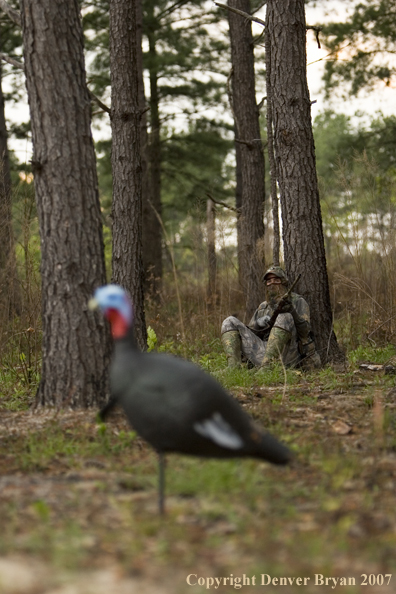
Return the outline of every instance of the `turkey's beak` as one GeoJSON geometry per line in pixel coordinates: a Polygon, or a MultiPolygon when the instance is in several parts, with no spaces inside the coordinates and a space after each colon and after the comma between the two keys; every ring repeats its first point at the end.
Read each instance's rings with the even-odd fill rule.
{"type": "Polygon", "coordinates": [[[93,297],[89,300],[88,305],[88,309],[92,311],[96,310],[99,306],[99,303],[96,298],[93,297]]]}

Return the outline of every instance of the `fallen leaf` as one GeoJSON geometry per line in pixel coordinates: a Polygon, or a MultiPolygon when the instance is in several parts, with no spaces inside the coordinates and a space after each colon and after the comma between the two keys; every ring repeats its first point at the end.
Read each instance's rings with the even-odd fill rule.
{"type": "Polygon", "coordinates": [[[341,420],[337,420],[336,422],[332,424],[332,427],[335,432],[341,435],[345,435],[349,434],[352,430],[352,426],[348,424],[341,420]]]}

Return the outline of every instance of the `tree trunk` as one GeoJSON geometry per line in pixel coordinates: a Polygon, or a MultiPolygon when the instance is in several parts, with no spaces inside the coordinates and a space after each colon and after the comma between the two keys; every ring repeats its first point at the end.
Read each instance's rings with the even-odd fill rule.
{"type": "MultiPolygon", "coordinates": [[[[242,170],[241,145],[237,142],[236,119],[233,104],[233,96],[231,88],[231,82],[233,74],[233,70],[232,67],[227,80],[227,91],[230,108],[234,119],[234,136],[235,140],[234,144],[235,148],[235,205],[237,212],[236,219],[237,244],[238,248],[242,245],[241,226],[242,198],[242,190],[243,186],[242,179],[242,170]]],[[[242,257],[242,250],[238,249],[237,250],[238,281],[240,287],[244,287],[244,263],[242,257]]]]}
{"type": "Polygon", "coordinates": [[[89,406],[102,404],[108,396],[108,366],[110,353],[107,326],[100,315],[89,311],[87,305],[94,288],[105,283],[105,270],[101,214],[98,193],[95,156],[90,126],[90,99],[86,84],[83,50],[83,39],[78,0],[20,0],[24,46],[24,59],[32,128],[33,150],[32,164],[40,229],[43,321],[42,374],[37,396],[38,404],[46,405],[89,406]]]}
{"type": "Polygon", "coordinates": [[[15,250],[15,244],[12,225],[12,191],[8,147],[8,136],[5,117],[5,110],[4,97],[2,87],[2,69],[0,64],[0,222],[0,301],[2,309],[7,317],[11,317],[14,313],[21,314],[21,300],[20,287],[18,279],[15,250]]]}
{"type": "MultiPolygon", "coordinates": [[[[150,26],[150,21],[154,21],[154,14],[150,14],[149,22],[146,34],[149,42],[149,64],[150,98],[149,105],[150,129],[148,148],[148,165],[149,195],[144,204],[144,226],[143,230],[144,262],[147,280],[146,284],[150,293],[154,297],[158,296],[162,286],[162,230],[159,218],[162,214],[161,193],[161,152],[159,102],[157,62],[156,33],[150,26]]],[[[148,11],[154,13],[154,2],[148,2],[148,11]]]]}
{"type": "Polygon", "coordinates": [[[141,349],[147,348],[147,338],[144,309],[142,246],[142,196],[141,141],[138,70],[137,41],[137,13],[136,0],[110,0],[110,54],[111,88],[112,163],[113,183],[112,225],[113,247],[113,281],[127,289],[133,301],[135,321],[135,335],[141,349]]]}
{"type": "Polygon", "coordinates": [[[159,249],[161,252],[161,229],[158,230],[159,222],[152,207],[153,201],[151,194],[151,182],[149,172],[149,141],[147,125],[147,104],[145,95],[144,84],[143,54],[142,47],[143,25],[142,0],[137,0],[137,51],[138,73],[139,97],[139,106],[141,113],[141,153],[142,175],[142,250],[144,281],[144,293],[154,299],[158,301],[160,294],[162,271],[157,269],[158,281],[155,277],[152,253],[152,235],[159,232],[159,249]]]}
{"type": "Polygon", "coordinates": [[[213,308],[216,302],[216,283],[217,267],[215,243],[215,206],[213,201],[209,198],[207,201],[207,233],[208,267],[208,282],[207,299],[209,308],[213,308]]]}
{"type": "MultiPolygon", "coordinates": [[[[279,214],[279,204],[277,190],[277,173],[274,149],[273,127],[272,104],[272,96],[273,90],[271,84],[271,44],[269,35],[265,35],[265,50],[266,72],[266,83],[267,105],[266,115],[267,125],[268,157],[270,172],[270,187],[273,227],[273,265],[279,266],[280,262],[280,237],[279,214]]],[[[266,14],[266,27],[268,31],[268,16],[269,12],[267,9],[266,14]]]]}
{"type": "MultiPolygon", "coordinates": [[[[235,205],[237,210],[236,219],[237,241],[238,251],[237,249],[238,267],[238,279],[240,287],[245,286],[244,275],[244,262],[242,256],[243,251],[238,248],[243,245],[243,236],[241,228],[242,198],[242,189],[243,187],[241,166],[242,168],[241,149],[241,145],[237,142],[235,142],[235,177],[236,181],[235,196],[235,205]]],[[[235,138],[237,138],[236,130],[235,132],[234,130],[235,138]]]]}
{"type": "Polygon", "coordinates": [[[306,32],[304,0],[270,0],[267,5],[268,17],[268,29],[266,33],[270,37],[271,49],[271,67],[270,76],[275,148],[282,213],[284,254],[287,272],[291,279],[302,273],[298,288],[310,305],[313,331],[322,362],[344,360],[332,327],[332,317],[317,179],[311,117],[311,106],[306,75],[306,32]]]}
{"type": "MultiPolygon", "coordinates": [[[[246,317],[250,317],[262,299],[262,276],[264,269],[264,225],[263,220],[265,192],[265,176],[264,157],[260,135],[259,114],[256,102],[255,87],[253,41],[251,30],[251,23],[235,13],[228,11],[231,45],[231,55],[233,72],[232,83],[232,98],[235,121],[236,141],[241,145],[236,157],[240,156],[241,162],[240,166],[242,179],[242,212],[240,218],[240,259],[243,269],[243,287],[246,297],[246,317]]],[[[229,5],[250,14],[250,0],[229,0],[229,5]]]]}

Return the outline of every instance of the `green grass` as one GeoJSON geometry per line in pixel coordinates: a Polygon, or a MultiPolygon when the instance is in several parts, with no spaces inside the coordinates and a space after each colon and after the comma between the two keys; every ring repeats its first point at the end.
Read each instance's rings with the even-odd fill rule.
{"type": "MultiPolygon", "coordinates": [[[[185,592],[185,576],[192,572],[207,575],[269,575],[311,576],[315,573],[339,576],[341,559],[347,558],[349,575],[360,575],[362,565],[369,566],[372,573],[392,573],[396,566],[393,555],[387,553],[396,547],[396,521],[393,484],[396,479],[392,457],[396,449],[396,414],[392,407],[384,407],[382,428],[375,430],[373,423],[376,399],[380,393],[385,404],[394,402],[387,394],[396,378],[378,373],[355,373],[363,356],[372,361],[372,352],[362,348],[350,354],[348,372],[340,373],[329,367],[311,374],[275,367],[266,370],[225,368],[225,357],[214,348],[195,359],[237,397],[260,424],[292,447],[296,459],[291,467],[279,468],[251,459],[221,460],[201,459],[168,455],[166,476],[167,514],[163,519],[157,513],[158,466],[156,454],[131,431],[120,412],[105,425],[96,424],[94,410],[85,414],[60,411],[43,417],[22,413],[29,397],[8,391],[3,398],[19,411],[15,418],[21,420],[21,429],[8,432],[6,423],[0,435],[0,475],[6,477],[0,499],[1,534],[0,554],[28,555],[55,568],[75,570],[101,568],[112,563],[128,574],[168,576],[175,594],[185,592]],[[353,430],[349,435],[338,435],[331,426],[338,419],[351,423],[353,430]]],[[[376,353],[377,361],[386,360],[393,346],[376,353]]],[[[222,593],[236,590],[225,586],[222,593]]],[[[194,591],[207,591],[197,586],[194,591]]]]}
{"type": "MultiPolygon", "coordinates": [[[[3,531],[0,537],[1,554],[17,553],[32,555],[60,568],[75,569],[98,567],[111,560],[128,570],[144,572],[155,567],[161,572],[174,568],[186,575],[204,566],[215,575],[249,575],[267,573],[271,575],[293,575],[334,574],[338,556],[353,549],[356,560],[377,563],[381,561],[381,551],[396,544],[393,533],[388,530],[372,533],[376,536],[357,540],[348,535],[363,517],[369,517],[378,510],[393,518],[393,497],[383,488],[358,491],[359,505],[352,505],[354,493],[343,487],[349,481],[365,479],[367,471],[357,453],[346,455],[341,451],[342,439],[327,433],[325,442],[312,429],[286,428],[280,419],[272,420],[271,431],[277,426],[297,455],[296,467],[279,468],[254,460],[202,460],[174,455],[167,457],[167,516],[161,519],[157,513],[157,457],[147,445],[142,450],[127,429],[115,430],[112,421],[104,428],[86,420],[65,423],[61,414],[40,430],[0,440],[1,451],[14,453],[14,469],[19,476],[34,477],[35,482],[8,501],[0,500],[3,531]],[[86,462],[94,457],[105,465],[86,473],[86,462]],[[70,471],[80,473],[70,483],[66,478],[70,471]]],[[[309,412],[311,405],[297,391],[288,414],[302,406],[309,412]]],[[[276,403],[265,399],[262,422],[267,425],[266,410],[276,411],[276,403]]],[[[352,575],[355,561],[351,560],[352,575]]]]}
{"type": "Polygon", "coordinates": [[[17,463],[23,471],[43,471],[61,462],[63,466],[81,468],[87,458],[101,457],[110,458],[116,455],[121,455],[131,450],[136,434],[131,431],[122,431],[115,435],[109,431],[105,425],[98,425],[96,436],[92,435],[93,423],[89,426],[90,431],[85,433],[82,427],[64,429],[55,419],[46,426],[44,440],[42,433],[31,431],[17,441],[12,436],[7,440],[11,449],[15,454],[17,463]]]}
{"type": "Polygon", "coordinates": [[[348,361],[353,365],[358,365],[359,363],[368,362],[375,364],[384,364],[392,357],[396,354],[396,347],[392,344],[381,347],[377,347],[364,345],[359,346],[358,348],[348,353],[348,361]]]}
{"type": "Polygon", "coordinates": [[[26,382],[25,375],[16,367],[4,365],[0,369],[0,383],[1,389],[0,402],[0,406],[10,411],[14,411],[27,410],[32,403],[34,398],[33,395],[38,384],[39,378],[34,376],[30,385],[26,382]]]}

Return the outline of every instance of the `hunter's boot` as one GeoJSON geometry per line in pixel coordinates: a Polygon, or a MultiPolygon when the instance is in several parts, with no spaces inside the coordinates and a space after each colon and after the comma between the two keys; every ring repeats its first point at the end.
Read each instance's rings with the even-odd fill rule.
{"type": "Polygon", "coordinates": [[[227,357],[228,367],[239,367],[241,364],[241,349],[242,345],[240,335],[238,331],[233,330],[225,332],[221,335],[221,340],[226,357],[227,357]]]}
{"type": "Polygon", "coordinates": [[[302,347],[304,352],[304,356],[301,362],[301,367],[306,371],[310,371],[316,369],[320,369],[322,365],[321,364],[321,360],[319,355],[316,349],[315,344],[313,340],[312,340],[302,347]]]}
{"type": "Polygon", "coordinates": [[[267,367],[278,360],[283,353],[286,347],[289,343],[291,338],[291,333],[283,329],[277,327],[273,327],[270,332],[268,340],[264,357],[261,364],[261,367],[267,367]]]}

